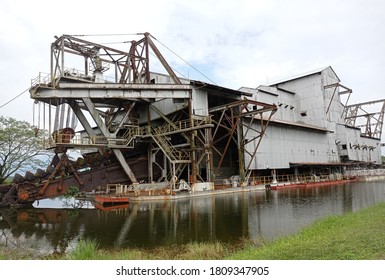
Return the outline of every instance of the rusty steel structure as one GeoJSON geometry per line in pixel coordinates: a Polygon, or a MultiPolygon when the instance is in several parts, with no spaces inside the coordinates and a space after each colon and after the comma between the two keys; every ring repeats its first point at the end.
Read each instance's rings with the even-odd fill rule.
{"type": "Polygon", "coordinates": [[[349,105],[350,106],[345,106],[345,115],[346,125],[353,127],[357,127],[362,129],[362,135],[366,137],[381,139],[382,133],[384,115],[385,107],[385,99],[380,99],[382,100],[378,100],[349,105]],[[375,107],[377,104],[377,108],[375,107]]]}
{"type": "MultiPolygon", "coordinates": [[[[351,95],[353,91],[349,88],[340,84],[341,83],[336,83],[324,87],[325,89],[330,88],[334,88],[331,100],[333,100],[335,94],[342,95],[348,94],[348,96],[344,105],[344,109],[341,116],[345,117],[345,124],[350,127],[360,128],[362,132],[361,135],[365,137],[373,138],[377,139],[381,139],[382,133],[383,123],[385,108],[385,99],[376,100],[358,103],[356,104],[348,104],[351,95]]],[[[331,101],[329,102],[326,113],[328,113],[331,105],[331,101]]]]}
{"type": "Polygon", "coordinates": [[[154,37],[144,32],[139,40],[133,41],[127,52],[84,40],[76,36],[64,35],[56,39],[51,46],[51,72],[46,75],[41,74],[31,82],[30,94],[35,103],[43,104],[38,128],[47,132],[41,144],[55,153],[48,169],[15,176],[11,185],[1,186],[0,206],[16,206],[29,205],[36,200],[64,195],[73,185],[81,191],[89,191],[102,188],[109,184],[125,184],[138,191],[148,187],[166,186],[172,191],[178,189],[178,182],[183,180],[193,189],[201,183],[221,184],[222,180],[235,174],[239,175],[241,182],[247,183],[250,176],[250,164],[256,154],[270,120],[277,109],[276,105],[251,100],[247,93],[193,80],[179,78],[156,46],[154,37]],[[150,71],[150,56],[162,67],[165,73],[161,74],[150,71]],[[82,150],[82,156],[72,161],[67,154],[72,150],[82,150]],[[257,145],[251,150],[245,146],[249,141],[256,141],[257,145]],[[253,139],[247,139],[247,133],[253,129],[253,139]],[[81,123],[81,129],[76,131],[76,123],[81,123]],[[252,124],[259,121],[258,131],[252,124]],[[75,61],[79,62],[76,66],[68,67],[75,61]],[[245,152],[250,160],[245,162],[245,152]]]}

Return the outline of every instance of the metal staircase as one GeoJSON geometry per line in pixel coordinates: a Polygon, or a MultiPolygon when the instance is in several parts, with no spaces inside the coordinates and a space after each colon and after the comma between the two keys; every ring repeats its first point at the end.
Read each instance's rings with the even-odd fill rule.
{"type": "Polygon", "coordinates": [[[185,151],[178,149],[170,143],[164,135],[164,130],[163,132],[162,127],[158,127],[152,126],[151,129],[151,136],[152,138],[163,152],[172,164],[179,163],[187,163],[191,162],[189,158],[189,153],[185,151]]]}

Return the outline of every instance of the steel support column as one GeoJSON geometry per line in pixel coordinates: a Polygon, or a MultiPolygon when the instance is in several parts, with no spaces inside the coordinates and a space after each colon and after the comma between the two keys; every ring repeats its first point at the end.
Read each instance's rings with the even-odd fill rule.
{"type": "MultiPolygon", "coordinates": [[[[104,123],[95,107],[90,98],[82,98],[83,101],[93,119],[102,133],[106,138],[110,138],[114,135],[110,134],[105,124],[104,123]]],[[[112,149],[117,159],[128,176],[132,182],[133,184],[137,183],[137,180],[134,174],[129,166],[126,161],[120,149],[112,149]]]]}

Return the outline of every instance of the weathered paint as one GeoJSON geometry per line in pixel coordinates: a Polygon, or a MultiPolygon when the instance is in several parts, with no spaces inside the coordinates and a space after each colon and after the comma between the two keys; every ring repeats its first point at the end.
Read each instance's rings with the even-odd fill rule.
{"type": "MultiPolygon", "coordinates": [[[[277,104],[278,110],[273,117],[256,156],[251,165],[250,169],[259,169],[290,168],[290,163],[297,162],[320,163],[338,163],[342,161],[359,161],[381,163],[381,157],[380,140],[361,136],[360,129],[345,126],[344,116],[344,106],[341,101],[341,97],[338,93],[338,88],[329,85],[339,84],[340,80],[332,68],[329,67],[267,86],[261,86],[256,89],[241,88],[241,90],[252,93],[255,100],[277,104]]],[[[246,144],[246,151],[252,151],[256,148],[257,139],[246,144]]],[[[259,131],[261,126],[256,122],[253,127],[259,131]]],[[[245,161],[251,160],[249,154],[245,152],[245,161]]],[[[248,139],[257,136],[255,132],[248,136],[248,139]]]]}

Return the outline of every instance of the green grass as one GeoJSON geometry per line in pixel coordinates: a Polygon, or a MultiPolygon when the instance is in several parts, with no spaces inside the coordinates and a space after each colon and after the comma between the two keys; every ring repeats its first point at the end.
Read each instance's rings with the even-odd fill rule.
{"type": "MultiPolygon", "coordinates": [[[[385,202],[361,211],[340,216],[332,216],[318,221],[296,234],[284,237],[264,245],[255,245],[247,240],[241,240],[232,246],[220,242],[200,243],[191,243],[184,245],[173,245],[151,249],[132,249],[110,250],[99,249],[97,241],[92,240],[81,240],[69,254],[59,256],[55,255],[43,257],[43,259],[99,260],[207,260],[237,259],[242,260],[258,259],[263,260],[378,260],[385,259],[385,202]]],[[[37,259],[26,252],[15,252],[9,249],[0,247],[0,259],[37,259]]]]}
{"type": "Polygon", "coordinates": [[[80,240],[82,241],[78,242],[74,250],[70,252],[68,256],[65,258],[72,260],[88,260],[96,258],[94,257],[100,252],[97,252],[98,244],[98,243],[92,240],[80,240]]]}
{"type": "Polygon", "coordinates": [[[228,256],[227,259],[242,259],[285,260],[364,260],[385,259],[385,204],[383,203],[361,211],[340,216],[332,216],[316,222],[311,226],[304,229],[297,234],[281,238],[260,248],[250,247],[228,256]]]}
{"type": "Polygon", "coordinates": [[[0,246],[0,260],[27,260],[36,259],[36,255],[35,257],[32,253],[25,250],[16,250],[9,248],[0,246]]]}
{"type": "Polygon", "coordinates": [[[159,247],[155,249],[134,249],[108,250],[98,249],[97,242],[90,240],[86,240],[84,241],[80,241],[74,250],[65,257],[66,259],[73,260],[137,260],[139,259],[144,260],[171,260],[175,259],[190,260],[202,259],[207,260],[215,260],[222,259],[230,253],[225,244],[219,242],[203,243],[191,243],[184,245],[175,245],[164,247],[159,247]]]}

